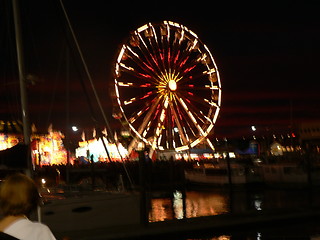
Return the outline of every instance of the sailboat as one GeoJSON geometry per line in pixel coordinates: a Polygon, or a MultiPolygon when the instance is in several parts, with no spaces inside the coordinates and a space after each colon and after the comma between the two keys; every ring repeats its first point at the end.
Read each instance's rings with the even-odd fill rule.
{"type": "MultiPolygon", "coordinates": [[[[48,225],[56,236],[64,236],[71,232],[82,230],[100,228],[108,228],[116,226],[131,225],[139,224],[141,219],[140,202],[140,195],[133,192],[118,192],[114,193],[106,192],[94,192],[69,192],[69,194],[55,194],[51,196],[50,201],[45,201],[44,205],[39,209],[38,214],[34,218],[48,225]]],[[[20,23],[20,16],[18,0],[12,0],[15,30],[20,87],[22,117],[23,121],[24,143],[25,149],[30,148],[30,129],[28,107],[25,80],[24,63],[20,23]]],[[[32,165],[30,151],[24,151],[26,162],[24,168],[27,175],[32,176],[32,165]]],[[[100,109],[109,129],[108,123],[99,99],[95,91],[96,99],[100,109]]],[[[86,65],[84,64],[85,70],[92,85],[92,89],[95,90],[93,83],[86,65]]],[[[66,14],[62,1],[61,5],[65,14],[67,22],[71,26],[66,14]]],[[[83,62],[84,60],[81,51],[79,52],[83,62]]],[[[73,36],[74,34],[72,28],[70,27],[73,36]]],[[[76,42],[79,51],[80,49],[78,43],[76,42]]]]}

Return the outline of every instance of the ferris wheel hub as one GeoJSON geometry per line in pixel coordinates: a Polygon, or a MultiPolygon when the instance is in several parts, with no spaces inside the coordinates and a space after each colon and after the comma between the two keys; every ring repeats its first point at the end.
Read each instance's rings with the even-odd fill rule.
{"type": "Polygon", "coordinates": [[[175,80],[171,80],[168,82],[168,86],[171,91],[176,91],[177,87],[177,84],[175,80]]]}

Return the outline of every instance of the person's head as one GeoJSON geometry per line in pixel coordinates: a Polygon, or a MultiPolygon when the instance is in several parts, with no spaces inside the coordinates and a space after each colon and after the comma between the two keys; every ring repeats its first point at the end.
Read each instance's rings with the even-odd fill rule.
{"type": "Polygon", "coordinates": [[[0,207],[4,216],[14,215],[12,216],[24,215],[29,216],[32,211],[36,210],[37,207],[40,201],[40,197],[36,185],[32,179],[23,174],[17,173],[7,177],[1,186],[0,191],[0,207]]]}

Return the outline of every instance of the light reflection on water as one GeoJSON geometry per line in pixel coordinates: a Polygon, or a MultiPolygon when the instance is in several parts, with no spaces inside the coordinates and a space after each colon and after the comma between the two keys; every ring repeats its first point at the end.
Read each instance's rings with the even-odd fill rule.
{"type": "Polygon", "coordinates": [[[218,193],[198,192],[192,191],[186,192],[186,196],[184,201],[182,192],[178,191],[175,191],[172,198],[156,198],[151,200],[151,207],[149,217],[149,221],[152,222],[169,220],[204,216],[211,216],[225,213],[229,212],[228,202],[228,198],[223,195],[218,193]]]}
{"type": "MultiPolygon", "coordinates": [[[[257,189],[253,191],[242,190],[233,192],[231,195],[229,191],[187,191],[184,196],[183,192],[176,191],[170,196],[151,199],[149,217],[150,222],[163,221],[177,219],[206,216],[217,215],[231,212],[236,213],[250,211],[271,210],[285,208],[292,208],[292,209],[311,206],[320,208],[320,189],[312,192],[301,189],[292,190],[287,189],[283,190],[275,189],[257,189]]],[[[281,239],[285,240],[300,239],[320,239],[320,221],[316,221],[312,220],[312,222],[298,223],[294,226],[292,224],[274,225],[266,226],[261,232],[260,229],[252,229],[245,233],[238,234],[234,233],[230,234],[226,232],[220,234],[208,233],[212,236],[203,238],[196,238],[199,240],[242,240],[281,239]]],[[[197,240],[195,239],[187,239],[190,240],[197,240]]]]}
{"type": "Polygon", "coordinates": [[[214,193],[209,193],[201,192],[203,193],[195,192],[188,192],[186,195],[186,216],[187,218],[203,216],[209,216],[216,215],[224,213],[227,213],[229,210],[228,205],[228,201],[227,197],[220,194],[214,193]]]}
{"type": "Polygon", "coordinates": [[[199,239],[185,239],[188,240],[230,240],[231,238],[231,236],[225,235],[220,235],[222,236],[212,237],[214,238],[199,239]]]}
{"type": "Polygon", "coordinates": [[[174,216],[172,206],[172,200],[169,198],[162,198],[160,199],[152,199],[151,202],[151,209],[149,215],[149,221],[152,222],[169,220],[174,219],[174,216]]]}

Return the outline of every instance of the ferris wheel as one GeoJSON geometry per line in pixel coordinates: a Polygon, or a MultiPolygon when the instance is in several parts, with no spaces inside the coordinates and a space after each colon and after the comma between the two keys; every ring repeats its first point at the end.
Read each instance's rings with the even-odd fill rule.
{"type": "Polygon", "coordinates": [[[207,46],[200,40],[196,34],[185,26],[171,21],[164,21],[156,24],[150,23],[146,24],[133,31],[121,47],[115,66],[115,98],[119,111],[118,118],[121,118],[136,136],[154,149],[164,150],[173,149],[179,152],[194,147],[205,139],[210,147],[215,148],[207,137],[212,131],[220,111],[221,101],[221,84],[218,70],[215,62],[207,46]]]}

